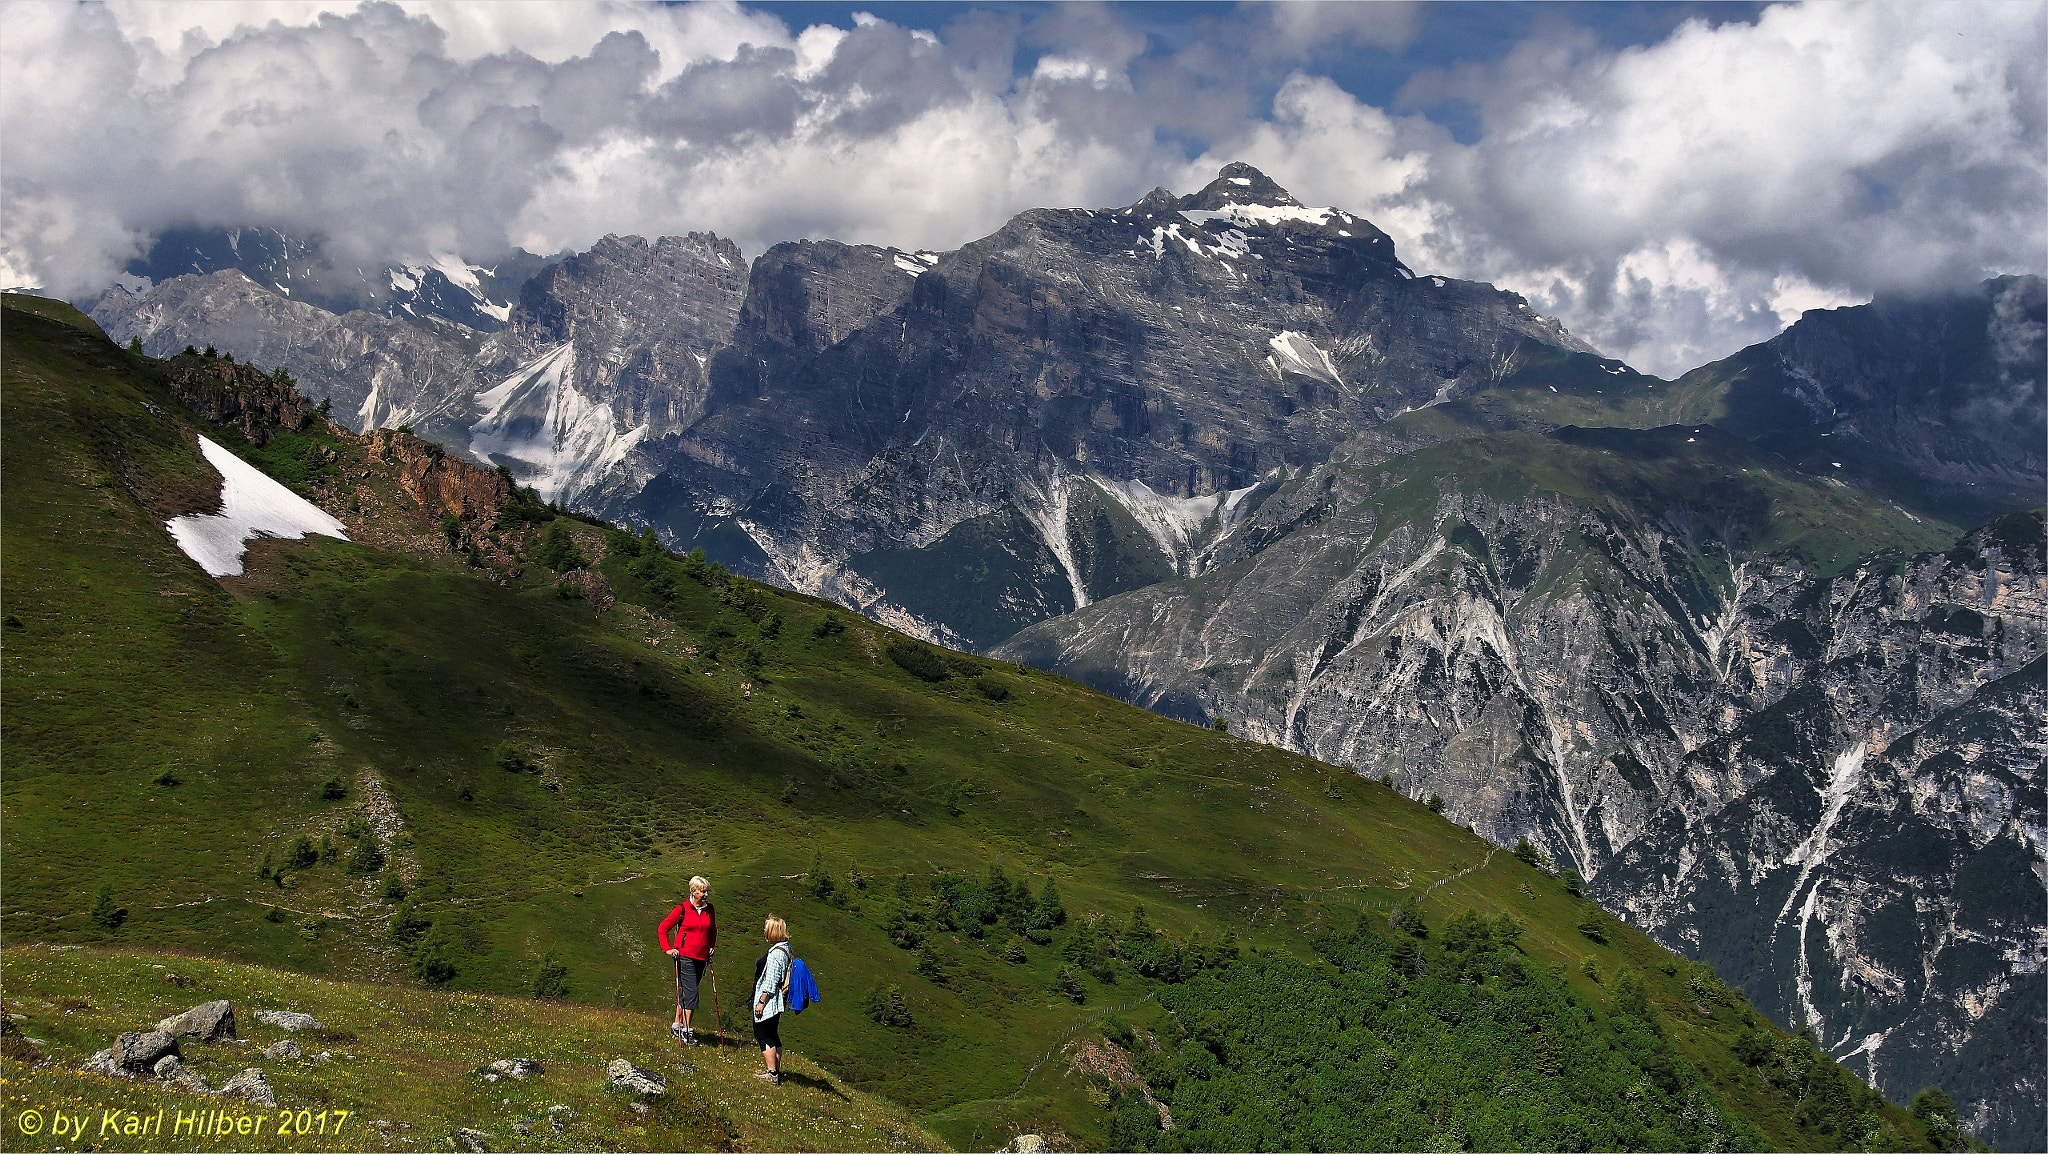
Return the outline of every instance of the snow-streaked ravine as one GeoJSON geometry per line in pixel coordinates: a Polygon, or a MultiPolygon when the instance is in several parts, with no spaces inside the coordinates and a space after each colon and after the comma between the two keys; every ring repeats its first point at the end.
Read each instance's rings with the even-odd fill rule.
{"type": "Polygon", "coordinates": [[[211,576],[241,575],[247,540],[258,537],[300,539],[313,533],[347,540],[344,524],[208,438],[199,437],[202,454],[222,477],[222,508],[218,513],[182,515],[164,523],[176,544],[211,576]]]}
{"type": "Polygon", "coordinates": [[[481,461],[496,461],[500,456],[519,463],[514,472],[546,501],[566,500],[598,481],[636,446],[648,431],[645,424],[623,431],[610,403],[593,400],[576,389],[576,357],[573,345],[563,344],[527,364],[497,386],[476,396],[484,415],[470,428],[470,451],[481,461]]]}

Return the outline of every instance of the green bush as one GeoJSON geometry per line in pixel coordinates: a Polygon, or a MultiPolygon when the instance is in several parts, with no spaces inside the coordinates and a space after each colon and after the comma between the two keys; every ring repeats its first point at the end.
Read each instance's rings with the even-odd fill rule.
{"type": "Polygon", "coordinates": [[[339,776],[334,776],[322,784],[320,796],[324,800],[331,801],[345,799],[349,791],[346,785],[339,776]]]}
{"type": "Polygon", "coordinates": [[[953,674],[947,662],[929,646],[907,639],[900,639],[887,646],[885,652],[892,662],[925,682],[936,682],[945,680],[953,674]]]}
{"type": "Polygon", "coordinates": [[[118,928],[126,919],[128,912],[114,901],[111,885],[103,884],[96,889],[93,902],[89,910],[89,917],[94,926],[104,931],[112,931],[118,928]]]}
{"type": "Polygon", "coordinates": [[[537,555],[537,560],[550,569],[560,572],[564,572],[585,567],[587,562],[561,518],[550,522],[542,538],[537,555]]]}
{"type": "Polygon", "coordinates": [[[862,1011],[865,1016],[882,1026],[907,1030],[914,1025],[906,1000],[899,987],[893,984],[878,984],[869,991],[862,1001],[862,1011]]]}
{"type": "Polygon", "coordinates": [[[377,873],[385,866],[385,856],[375,838],[366,836],[360,839],[346,862],[345,869],[348,875],[356,877],[364,877],[377,873]]]}
{"type": "Polygon", "coordinates": [[[1086,990],[1079,971],[1074,966],[1064,966],[1057,973],[1055,987],[1058,992],[1075,1004],[1083,1004],[1086,1000],[1086,990]]]}
{"type": "Polygon", "coordinates": [[[284,851],[282,868],[292,870],[303,870],[312,867],[318,861],[318,850],[305,834],[295,835],[284,851]]]}
{"type": "Polygon", "coordinates": [[[550,951],[544,956],[534,972],[531,983],[531,992],[533,997],[544,1000],[564,1000],[569,996],[568,975],[567,967],[558,960],[550,951]]]}

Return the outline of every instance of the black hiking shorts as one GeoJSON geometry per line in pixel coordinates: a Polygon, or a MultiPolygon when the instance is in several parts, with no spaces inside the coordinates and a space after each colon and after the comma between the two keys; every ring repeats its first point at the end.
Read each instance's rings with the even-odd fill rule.
{"type": "Polygon", "coordinates": [[[679,955],[675,960],[677,969],[678,1003],[680,1009],[696,1011],[699,1001],[699,985],[709,961],[679,955]]]}

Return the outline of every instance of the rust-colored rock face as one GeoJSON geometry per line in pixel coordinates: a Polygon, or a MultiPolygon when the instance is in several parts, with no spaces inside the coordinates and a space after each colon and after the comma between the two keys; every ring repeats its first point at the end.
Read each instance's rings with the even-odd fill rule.
{"type": "Polygon", "coordinates": [[[248,365],[187,355],[168,361],[165,382],[178,401],[206,420],[235,428],[256,446],[265,445],[277,430],[297,431],[306,427],[315,417],[313,403],[290,386],[248,365]]]}
{"type": "Polygon", "coordinates": [[[401,431],[379,428],[365,439],[370,458],[395,465],[398,483],[424,510],[454,515],[460,520],[450,543],[461,549],[475,543],[477,535],[489,526],[512,495],[512,485],[501,473],[449,456],[440,446],[401,431]]]}

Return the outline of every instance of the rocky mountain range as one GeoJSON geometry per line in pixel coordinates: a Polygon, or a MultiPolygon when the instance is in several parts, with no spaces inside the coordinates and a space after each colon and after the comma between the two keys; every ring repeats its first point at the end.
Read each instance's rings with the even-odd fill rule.
{"type": "Polygon", "coordinates": [[[108,292],[92,313],[111,335],[160,355],[207,343],[290,373],[352,428],[406,425],[541,492],[927,637],[1058,670],[1148,707],[1385,777],[1504,845],[1525,836],[1632,920],[1719,967],[1782,1021],[1806,1020],[1835,1055],[1854,1056],[1895,1100],[1940,1080],[1993,1141],[2039,1144],[2043,933],[2041,668],[2048,617],[2038,513],[2044,487],[2044,290],[2039,277],[2003,277],[1966,291],[1809,314],[1777,338],[1668,382],[1603,357],[1511,292],[1410,270],[1369,221],[1300,203],[1252,167],[1234,164],[1193,195],[1158,190],[1121,209],[1037,209],[950,253],[816,242],[781,244],[751,262],[717,236],[619,237],[525,274],[503,311],[321,307],[262,270],[224,266],[108,292]]]}

